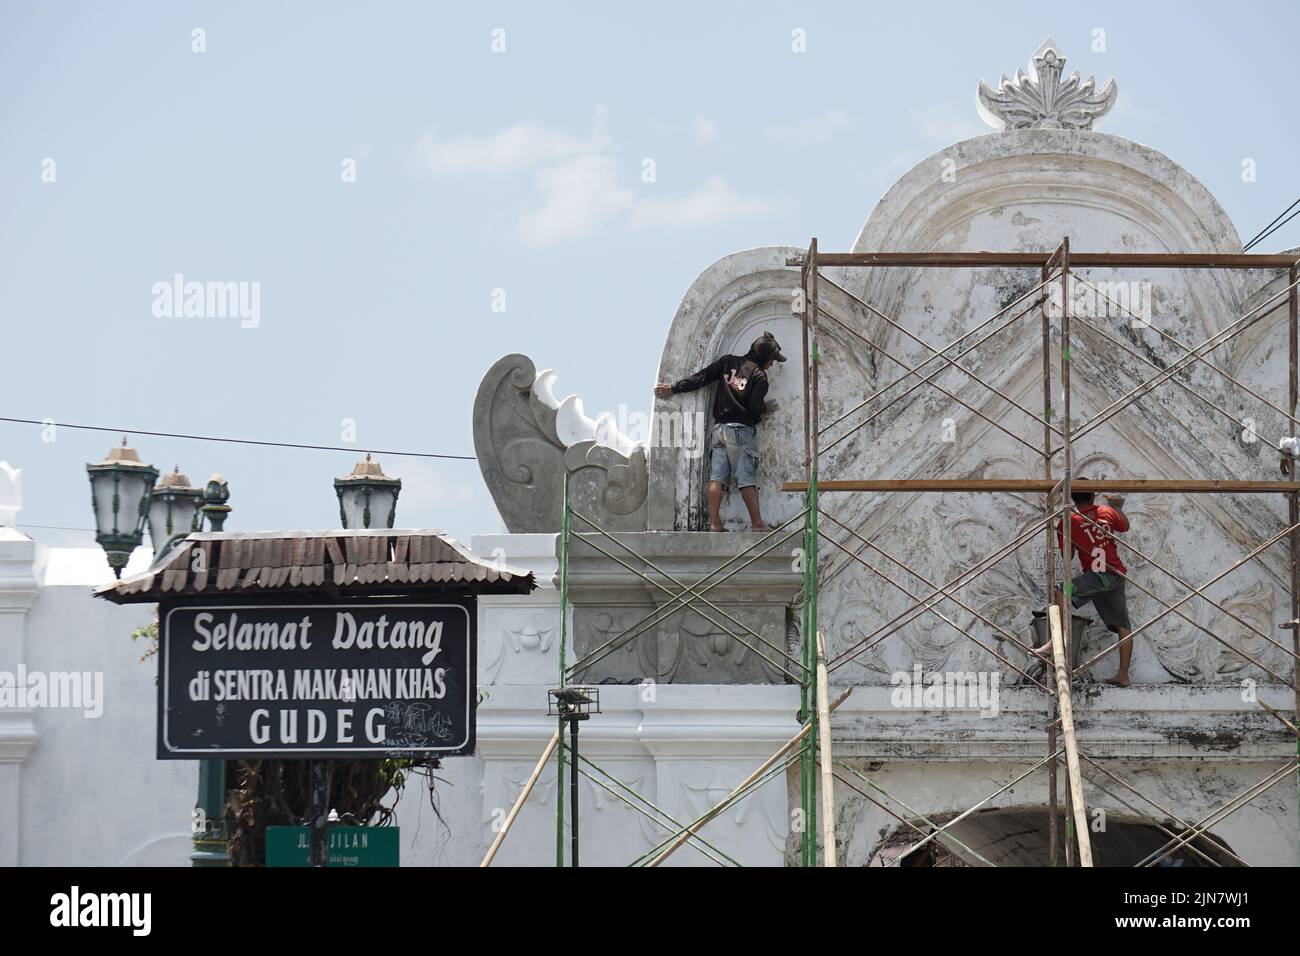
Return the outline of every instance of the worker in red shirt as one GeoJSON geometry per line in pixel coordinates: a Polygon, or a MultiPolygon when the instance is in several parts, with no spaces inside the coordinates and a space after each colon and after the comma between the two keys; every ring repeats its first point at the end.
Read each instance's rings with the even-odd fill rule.
{"type": "MultiPolygon", "coordinates": [[[[1071,497],[1076,508],[1071,518],[1071,543],[1083,572],[1070,580],[1069,593],[1074,609],[1091,602],[1107,628],[1118,635],[1120,666],[1111,682],[1124,688],[1129,682],[1129,669],[1132,651],[1131,628],[1125,593],[1126,569],[1118,555],[1114,534],[1129,531],[1129,520],[1123,512],[1124,498],[1107,496],[1107,504],[1097,505],[1092,492],[1074,492],[1071,497]]],[[[1051,641],[1033,652],[1050,659],[1051,641]]],[[[1058,521],[1057,529],[1058,545],[1064,550],[1061,525],[1058,521]]],[[[1059,603],[1061,594],[1058,588],[1053,599],[1059,603]]]]}

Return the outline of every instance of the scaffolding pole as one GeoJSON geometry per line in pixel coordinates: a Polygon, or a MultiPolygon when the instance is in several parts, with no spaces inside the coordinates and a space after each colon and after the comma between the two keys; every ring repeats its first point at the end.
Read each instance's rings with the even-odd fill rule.
{"type": "Polygon", "coordinates": [[[803,598],[807,611],[807,624],[801,635],[804,669],[803,690],[801,696],[803,720],[807,721],[810,732],[805,736],[801,763],[802,825],[802,862],[805,867],[816,866],[817,804],[817,779],[815,773],[815,759],[818,721],[815,705],[816,700],[815,637],[819,626],[818,613],[819,552],[820,540],[818,529],[819,433],[819,275],[817,239],[810,239],[806,318],[808,330],[808,358],[811,376],[809,417],[812,456],[809,464],[807,498],[805,569],[807,585],[803,598]]]}
{"type": "MultiPolygon", "coordinates": [[[[1050,319],[1046,301],[1040,306],[1041,320],[1043,396],[1043,464],[1045,481],[1052,481],[1051,449],[1053,431],[1059,432],[1052,424],[1051,364],[1050,347],[1050,319]]],[[[1059,805],[1057,763],[1054,759],[1048,766],[1049,865],[1054,867],[1058,865],[1059,805]]],[[[1057,581],[1055,569],[1055,548],[1050,520],[1053,508],[1050,492],[1044,500],[1045,523],[1044,528],[1045,556],[1045,578],[1044,593],[1049,604],[1057,581]]],[[[1048,691],[1044,695],[1046,710],[1047,742],[1048,755],[1055,754],[1058,748],[1056,725],[1056,697],[1048,691]]],[[[1046,286],[1050,280],[1051,262],[1045,262],[1042,267],[1040,287],[1046,286]]]]}
{"type": "Polygon", "coordinates": [[[831,725],[824,638],[819,630],[816,634],[817,668],[817,715],[819,724],[823,827],[823,866],[833,868],[837,866],[837,850],[835,834],[831,725]]]}
{"type": "MultiPolygon", "coordinates": [[[[569,476],[566,470],[563,480],[562,498],[563,510],[562,514],[559,570],[560,582],[560,633],[558,653],[559,663],[559,686],[562,690],[566,685],[566,660],[568,629],[568,569],[570,497],[569,476]]],[[[564,716],[558,716],[556,734],[558,738],[556,790],[557,801],[556,820],[556,867],[564,867],[564,835],[565,745],[563,740],[564,716]]]]}
{"type": "MultiPolygon", "coordinates": [[[[1288,516],[1292,531],[1290,537],[1289,564],[1291,591],[1289,627],[1291,631],[1293,656],[1292,683],[1295,692],[1294,707],[1295,724],[1300,726],[1300,494],[1293,490],[1288,497],[1288,516]]],[[[1300,269],[1294,263],[1289,270],[1288,325],[1289,356],[1288,405],[1290,416],[1287,429],[1294,445],[1297,433],[1296,424],[1297,405],[1300,398],[1300,375],[1297,368],[1300,363],[1300,292],[1296,291],[1300,279],[1300,269]]],[[[1284,463],[1293,483],[1300,482],[1297,466],[1300,460],[1294,456],[1284,463]]],[[[1300,757],[1300,733],[1296,733],[1296,754],[1300,757]]],[[[1297,776],[1298,805],[1300,803],[1300,772],[1297,776]]],[[[1297,838],[1300,843],[1300,820],[1298,820],[1297,838]]]]}
{"type": "Polygon", "coordinates": [[[534,787],[552,753],[560,742],[560,732],[557,730],[548,743],[534,769],[527,780],[505,820],[499,833],[497,834],[480,864],[481,868],[489,867],[510,830],[518,814],[534,787]]]}
{"type": "Polygon", "coordinates": [[[1070,672],[1066,662],[1067,646],[1062,633],[1062,624],[1059,607],[1053,606],[1049,609],[1050,627],[1057,688],[1057,698],[1066,754],[1070,793],[1070,804],[1079,853],[1080,865],[1084,867],[1092,867],[1092,856],[1080,770],[1070,691],[1070,672]]]}

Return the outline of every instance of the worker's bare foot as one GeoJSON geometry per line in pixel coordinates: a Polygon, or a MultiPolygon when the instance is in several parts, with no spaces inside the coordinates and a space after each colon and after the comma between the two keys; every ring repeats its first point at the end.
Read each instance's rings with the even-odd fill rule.
{"type": "Polygon", "coordinates": [[[710,530],[712,532],[726,532],[727,530],[725,527],[719,524],[714,524],[716,525],[711,525],[710,530]]]}
{"type": "Polygon", "coordinates": [[[770,532],[774,530],[773,528],[765,523],[753,524],[751,530],[754,532],[770,532]]]}
{"type": "Polygon", "coordinates": [[[1129,687],[1129,677],[1125,674],[1121,675],[1117,674],[1115,677],[1107,679],[1103,682],[1111,685],[1121,687],[1129,687]]]}

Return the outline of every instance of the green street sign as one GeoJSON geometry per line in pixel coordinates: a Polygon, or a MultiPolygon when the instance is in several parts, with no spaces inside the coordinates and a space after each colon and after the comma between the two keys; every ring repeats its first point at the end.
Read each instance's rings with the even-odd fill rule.
{"type": "MultiPolygon", "coordinates": [[[[328,867],[395,867],[399,865],[399,827],[367,827],[337,826],[328,829],[328,867]]],[[[266,867],[310,867],[311,839],[311,828],[304,826],[273,826],[266,829],[266,867]]]]}

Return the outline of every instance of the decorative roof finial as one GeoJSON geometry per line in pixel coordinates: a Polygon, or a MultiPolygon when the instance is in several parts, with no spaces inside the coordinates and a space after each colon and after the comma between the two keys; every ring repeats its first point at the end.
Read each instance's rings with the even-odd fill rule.
{"type": "Polygon", "coordinates": [[[1094,76],[1081,82],[1077,70],[1062,82],[1066,57],[1049,36],[1030,59],[1028,76],[1019,68],[1013,81],[1003,75],[996,91],[981,81],[977,92],[980,116],[992,126],[1006,130],[1029,128],[1087,130],[1113,107],[1117,94],[1117,86],[1112,78],[1094,92],[1094,76]]]}

